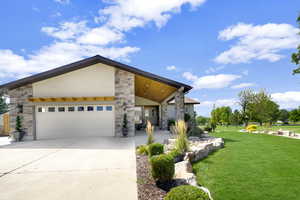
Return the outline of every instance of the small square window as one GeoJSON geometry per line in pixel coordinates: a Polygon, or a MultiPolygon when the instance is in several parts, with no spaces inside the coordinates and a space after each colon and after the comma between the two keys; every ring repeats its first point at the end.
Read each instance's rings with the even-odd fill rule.
{"type": "Polygon", "coordinates": [[[55,107],[48,107],[48,112],[55,112],[55,107]]]}
{"type": "Polygon", "coordinates": [[[112,111],[112,106],[106,106],[106,111],[112,111]]]}
{"type": "Polygon", "coordinates": [[[74,112],[75,111],[75,107],[68,107],[68,112],[74,112]]]}
{"type": "Polygon", "coordinates": [[[78,106],[77,110],[80,111],[84,111],[84,106],[78,106]]]}
{"type": "Polygon", "coordinates": [[[97,111],[103,111],[103,106],[97,106],[97,111]]]}
{"type": "Polygon", "coordinates": [[[38,107],[38,112],[46,112],[46,109],[43,107],[38,107]]]}
{"type": "Polygon", "coordinates": [[[93,111],[94,109],[94,107],[92,106],[88,106],[87,109],[87,111],[93,111]]]}
{"type": "Polygon", "coordinates": [[[58,112],[65,112],[65,107],[58,107],[58,112]]]}

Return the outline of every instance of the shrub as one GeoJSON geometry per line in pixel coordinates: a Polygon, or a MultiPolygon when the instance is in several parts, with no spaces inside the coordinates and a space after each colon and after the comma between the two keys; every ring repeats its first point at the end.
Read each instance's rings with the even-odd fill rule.
{"type": "Polygon", "coordinates": [[[200,136],[204,133],[202,129],[196,126],[192,128],[188,133],[189,137],[190,136],[202,137],[200,136]]]}
{"type": "Polygon", "coordinates": [[[148,146],[146,145],[142,145],[138,147],[137,150],[137,154],[142,155],[148,155],[148,146]]]}
{"type": "Polygon", "coordinates": [[[151,157],[150,161],[151,165],[151,172],[153,179],[161,183],[171,181],[174,175],[175,171],[175,165],[173,159],[173,157],[167,154],[162,154],[160,155],[159,155],[151,157]]]}
{"type": "Polygon", "coordinates": [[[185,122],[182,120],[180,120],[176,122],[174,128],[173,126],[172,131],[175,135],[176,133],[176,139],[175,146],[177,150],[181,153],[188,151],[189,145],[187,138],[187,133],[186,135],[187,129],[185,122]]]}
{"type": "Polygon", "coordinates": [[[186,113],[184,115],[184,121],[187,122],[191,119],[191,118],[190,114],[186,113]]]}
{"type": "Polygon", "coordinates": [[[257,125],[251,124],[253,125],[248,125],[246,128],[247,131],[252,132],[257,130],[257,125]]]}
{"type": "Polygon", "coordinates": [[[188,185],[183,185],[174,188],[168,193],[164,199],[165,200],[209,200],[209,196],[202,190],[194,186],[188,185]]]}
{"type": "Polygon", "coordinates": [[[147,121],[146,130],[146,132],[148,136],[147,141],[147,145],[149,145],[153,143],[154,142],[154,138],[153,134],[154,130],[154,125],[153,127],[150,121],[147,121]]]}
{"type": "Polygon", "coordinates": [[[151,157],[157,155],[159,155],[164,153],[164,145],[163,145],[159,143],[152,143],[154,144],[150,144],[148,147],[148,155],[151,157]]]}
{"type": "Polygon", "coordinates": [[[170,127],[175,125],[175,120],[173,119],[169,119],[168,122],[168,130],[170,130],[170,127]]]}
{"type": "Polygon", "coordinates": [[[175,149],[168,153],[168,155],[170,155],[172,157],[175,163],[178,162],[182,161],[184,157],[184,154],[180,153],[177,149],[175,149]]]}

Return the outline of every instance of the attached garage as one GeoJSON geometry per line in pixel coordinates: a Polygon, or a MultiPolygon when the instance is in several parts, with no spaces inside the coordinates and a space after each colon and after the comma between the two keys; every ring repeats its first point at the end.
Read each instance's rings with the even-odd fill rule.
{"type": "Polygon", "coordinates": [[[36,125],[37,139],[46,139],[65,138],[76,137],[99,136],[114,136],[114,129],[115,125],[114,118],[114,105],[37,105],[36,108],[36,125]]]}

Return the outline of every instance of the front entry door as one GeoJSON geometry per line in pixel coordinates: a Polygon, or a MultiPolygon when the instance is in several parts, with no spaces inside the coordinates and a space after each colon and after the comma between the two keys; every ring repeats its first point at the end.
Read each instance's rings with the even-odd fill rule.
{"type": "Polygon", "coordinates": [[[149,107],[144,107],[144,118],[147,122],[148,120],[150,121],[152,125],[158,125],[158,107],[156,106],[153,106],[149,107]]]}

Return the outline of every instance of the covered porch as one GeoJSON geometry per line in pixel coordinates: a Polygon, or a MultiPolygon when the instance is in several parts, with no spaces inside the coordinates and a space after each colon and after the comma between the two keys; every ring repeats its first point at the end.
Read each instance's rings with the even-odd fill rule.
{"type": "Polygon", "coordinates": [[[184,96],[186,92],[184,88],[182,87],[179,88],[167,83],[144,77],[145,76],[135,75],[135,98],[134,117],[136,133],[137,136],[143,131],[146,125],[147,121],[150,121],[152,125],[154,125],[156,131],[161,130],[168,130],[168,114],[167,112],[168,102],[174,100],[175,108],[175,120],[184,119],[184,96]]]}

